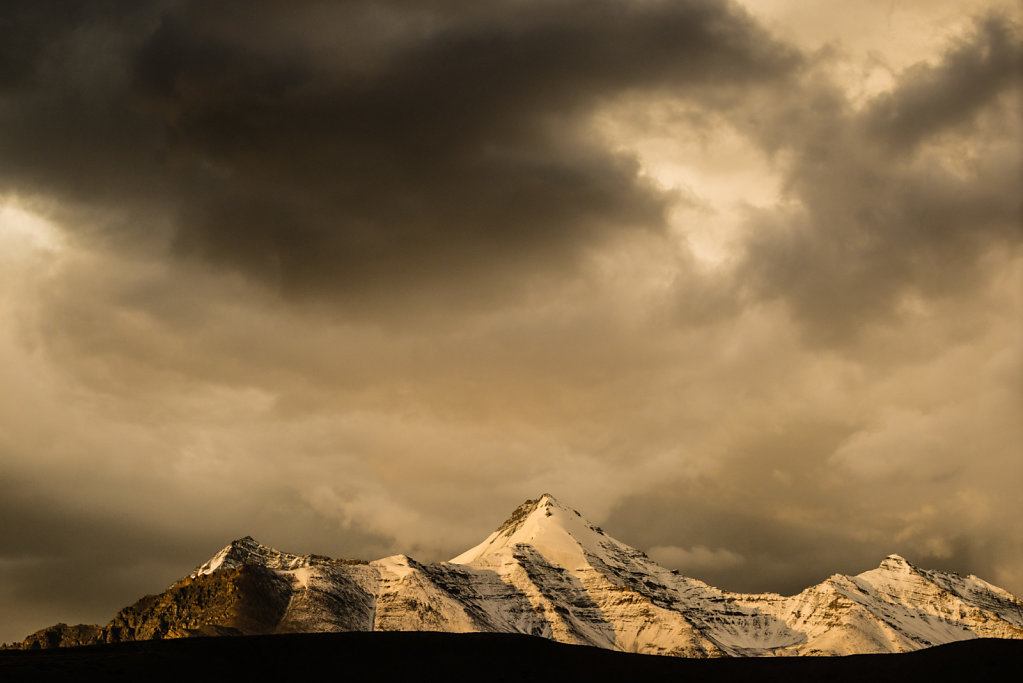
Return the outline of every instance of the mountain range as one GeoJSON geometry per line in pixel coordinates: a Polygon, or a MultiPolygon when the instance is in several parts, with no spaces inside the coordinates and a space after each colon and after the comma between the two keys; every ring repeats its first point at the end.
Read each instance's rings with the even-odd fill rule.
{"type": "Polygon", "coordinates": [[[572,509],[547,494],[522,504],[483,542],[447,562],[424,564],[402,554],[369,562],[281,552],[247,537],[234,541],[161,594],[146,596],[122,610],[106,626],[60,624],[41,630],[14,647],[28,649],[201,636],[360,631],[418,631],[528,634],[561,642],[630,652],[690,657],[829,655],[906,652],[946,643],[977,638],[1023,639],[1023,601],[978,577],[919,568],[899,555],[889,555],[874,569],[852,576],[836,574],[796,595],[730,593],[660,566],[640,551],[613,538],[572,509]]]}

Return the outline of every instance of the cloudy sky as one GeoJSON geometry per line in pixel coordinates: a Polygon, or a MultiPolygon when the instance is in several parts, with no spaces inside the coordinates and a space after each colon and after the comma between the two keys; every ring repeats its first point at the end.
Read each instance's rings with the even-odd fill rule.
{"type": "Polygon", "coordinates": [[[731,590],[794,592],[835,572],[857,573],[895,551],[924,566],[974,573],[1023,595],[1023,280],[1021,12],[1016,0],[450,0],[9,2],[0,14],[0,640],[13,640],[53,622],[103,622],[143,593],[158,592],[231,540],[246,534],[285,550],[370,559],[403,551],[423,560],[447,559],[486,536],[522,500],[547,491],[667,565],[731,590]]]}

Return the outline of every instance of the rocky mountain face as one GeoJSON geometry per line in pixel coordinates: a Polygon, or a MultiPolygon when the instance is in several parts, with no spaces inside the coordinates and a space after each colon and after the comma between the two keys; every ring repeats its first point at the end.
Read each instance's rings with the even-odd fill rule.
{"type": "Polygon", "coordinates": [[[730,593],[661,567],[639,551],[605,534],[575,511],[546,494],[519,507],[506,522],[480,544],[447,562],[422,564],[402,554],[370,562],[288,554],[261,545],[249,537],[237,540],[160,595],[145,597],[118,613],[106,627],[57,625],[29,636],[20,648],[45,648],[104,642],[214,635],[357,631],[420,631],[524,633],[558,641],[632,652],[693,657],[813,655],[901,652],[977,637],[1023,638],[1023,601],[977,577],[917,568],[899,555],[890,555],[875,569],[853,576],[836,575],[794,596],[730,593]]]}

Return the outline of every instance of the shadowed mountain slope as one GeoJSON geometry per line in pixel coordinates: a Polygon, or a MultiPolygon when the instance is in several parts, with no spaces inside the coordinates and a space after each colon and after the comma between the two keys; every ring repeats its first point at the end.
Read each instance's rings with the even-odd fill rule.
{"type": "Polygon", "coordinates": [[[980,638],[1023,639],[1023,602],[976,577],[918,568],[898,555],[890,555],[875,569],[854,576],[834,575],[794,596],[730,593],[657,565],[642,552],[611,537],[574,510],[546,494],[522,505],[487,539],[448,562],[424,564],[402,554],[369,562],[294,555],[269,548],[248,537],[235,541],[160,595],[145,597],[118,613],[106,627],[57,625],[31,635],[20,647],[27,649],[200,636],[362,631],[418,631],[525,634],[565,643],[629,652],[703,658],[749,656],[836,655],[907,652],[945,643],[980,638]]]}

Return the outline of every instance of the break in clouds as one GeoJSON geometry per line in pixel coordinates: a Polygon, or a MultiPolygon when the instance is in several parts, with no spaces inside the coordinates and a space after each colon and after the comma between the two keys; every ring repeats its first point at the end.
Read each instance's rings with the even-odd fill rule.
{"type": "Polygon", "coordinates": [[[1020,16],[1012,3],[861,3],[818,12],[793,2],[512,0],[391,2],[13,2],[0,11],[0,509],[0,641],[58,621],[101,621],[139,595],[160,589],[232,539],[248,534],[286,550],[373,558],[401,551],[425,560],[449,558],[484,537],[522,500],[548,490],[660,561],[727,589],[794,592],[834,571],[858,573],[895,551],[922,565],[971,572],[1020,594],[1023,303],[1020,16]]]}

